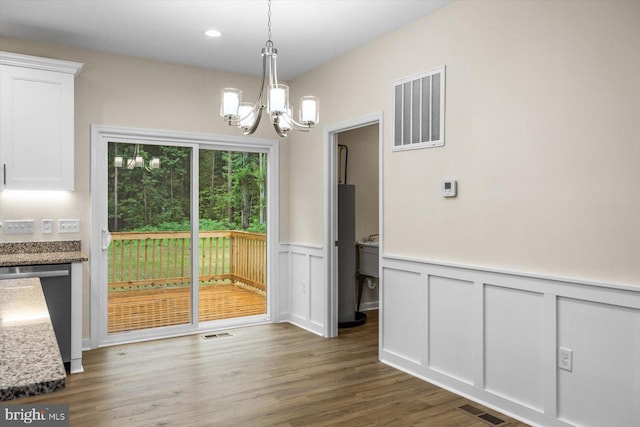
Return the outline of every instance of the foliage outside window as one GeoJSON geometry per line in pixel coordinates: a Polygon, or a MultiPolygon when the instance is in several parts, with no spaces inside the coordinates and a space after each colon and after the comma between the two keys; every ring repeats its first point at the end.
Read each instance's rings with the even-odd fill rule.
{"type": "MultiPolygon", "coordinates": [[[[131,231],[185,231],[190,229],[191,192],[190,188],[191,148],[154,145],[138,145],[137,154],[145,159],[160,158],[160,167],[153,169],[146,167],[114,167],[115,156],[130,157],[134,155],[135,145],[124,143],[110,143],[108,148],[109,154],[109,229],[114,232],[131,231]]],[[[242,230],[265,233],[266,228],[266,154],[212,150],[199,150],[199,204],[200,230],[242,230]]]]}

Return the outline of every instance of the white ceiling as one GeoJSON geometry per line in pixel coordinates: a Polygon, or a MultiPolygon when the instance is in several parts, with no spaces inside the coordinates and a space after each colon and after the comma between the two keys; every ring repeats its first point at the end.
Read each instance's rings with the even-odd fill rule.
{"type": "MultiPolygon", "coordinates": [[[[259,76],[261,70],[260,52],[267,38],[267,0],[0,0],[0,35],[66,45],[259,76]],[[209,28],[215,28],[223,33],[222,37],[215,39],[208,38],[202,33],[209,28]]],[[[272,39],[278,51],[278,73],[281,78],[289,80],[304,74],[312,69],[421,17],[453,0],[272,0],[272,39]]]]}

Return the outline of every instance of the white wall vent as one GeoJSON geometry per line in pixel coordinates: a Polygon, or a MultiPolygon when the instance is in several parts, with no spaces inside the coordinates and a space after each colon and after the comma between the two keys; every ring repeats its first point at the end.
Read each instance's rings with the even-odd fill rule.
{"type": "Polygon", "coordinates": [[[445,80],[445,67],[443,66],[425,73],[394,82],[395,97],[394,120],[394,151],[401,150],[444,146],[445,80]]]}

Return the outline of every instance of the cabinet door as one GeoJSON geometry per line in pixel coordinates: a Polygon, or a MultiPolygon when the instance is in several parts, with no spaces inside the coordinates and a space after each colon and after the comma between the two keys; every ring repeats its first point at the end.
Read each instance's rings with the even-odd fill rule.
{"type": "Polygon", "coordinates": [[[74,137],[73,133],[74,113],[74,74],[2,65],[0,71],[0,163],[2,167],[2,189],[25,190],[61,190],[72,191],[74,186],[74,137]]]}

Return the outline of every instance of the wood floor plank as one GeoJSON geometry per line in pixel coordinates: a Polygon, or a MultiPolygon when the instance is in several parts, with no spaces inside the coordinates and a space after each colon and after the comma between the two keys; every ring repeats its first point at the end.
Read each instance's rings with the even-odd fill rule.
{"type": "Polygon", "coordinates": [[[71,426],[381,426],[486,426],[490,424],[457,408],[467,403],[506,421],[499,426],[522,426],[526,425],[383,364],[378,361],[378,318],[374,310],[364,326],[340,330],[340,337],[326,340],[289,324],[269,324],[228,330],[230,335],[206,340],[197,335],[101,348],[83,353],[85,373],[68,376],[66,389],[55,393],[16,400],[10,403],[69,403],[71,426]]]}

